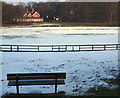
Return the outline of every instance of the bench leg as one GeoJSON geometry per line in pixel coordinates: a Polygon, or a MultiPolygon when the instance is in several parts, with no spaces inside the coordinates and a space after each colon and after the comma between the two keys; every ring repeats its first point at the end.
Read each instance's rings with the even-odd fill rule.
{"type": "Polygon", "coordinates": [[[19,85],[16,85],[17,94],[19,94],[19,85]]]}
{"type": "Polygon", "coordinates": [[[55,95],[57,92],[57,84],[55,84],[55,95]]]}
{"type": "Polygon", "coordinates": [[[18,79],[18,75],[16,75],[16,86],[17,94],[19,94],[19,86],[18,79]]]}
{"type": "Polygon", "coordinates": [[[55,85],[55,95],[57,92],[57,76],[56,74],[55,85]]]}

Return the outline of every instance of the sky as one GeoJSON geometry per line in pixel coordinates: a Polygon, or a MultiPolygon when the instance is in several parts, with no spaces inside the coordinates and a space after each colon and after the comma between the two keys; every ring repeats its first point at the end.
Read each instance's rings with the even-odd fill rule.
{"type": "Polygon", "coordinates": [[[3,0],[1,1],[8,2],[42,2],[51,1],[49,2],[55,1],[53,2],[58,1],[62,1],[60,2],[64,1],[62,2],[66,1],[79,2],[116,2],[120,1],[120,0],[3,0]]]}
{"type": "Polygon", "coordinates": [[[66,1],[64,0],[3,0],[1,1],[10,2],[40,2],[53,1],[66,1]]]}
{"type": "Polygon", "coordinates": [[[120,0],[1,0],[1,1],[9,3],[7,4],[11,4],[16,5],[20,3],[18,2],[25,2],[23,3],[32,2],[119,2],[120,0]]]}

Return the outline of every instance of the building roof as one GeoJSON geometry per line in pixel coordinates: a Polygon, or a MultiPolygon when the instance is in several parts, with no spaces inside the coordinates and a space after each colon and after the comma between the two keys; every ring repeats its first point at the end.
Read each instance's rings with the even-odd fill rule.
{"type": "Polygon", "coordinates": [[[40,15],[36,10],[35,14],[34,12],[32,16],[35,17],[40,17],[40,15]]]}
{"type": "Polygon", "coordinates": [[[34,13],[34,9],[33,8],[31,12],[28,11],[28,9],[26,9],[26,12],[23,16],[23,17],[27,17],[31,18],[29,17],[34,18],[40,18],[41,15],[36,11],[34,13]]]}

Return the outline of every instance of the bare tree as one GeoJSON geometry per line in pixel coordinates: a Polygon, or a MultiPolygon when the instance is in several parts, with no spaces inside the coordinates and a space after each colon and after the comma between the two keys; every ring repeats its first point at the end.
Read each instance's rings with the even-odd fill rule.
{"type": "Polygon", "coordinates": [[[110,25],[112,23],[113,17],[116,13],[118,7],[118,3],[116,2],[109,2],[107,5],[108,13],[110,18],[109,19],[110,25]]]}
{"type": "Polygon", "coordinates": [[[14,18],[18,18],[23,16],[24,11],[23,7],[22,7],[18,5],[6,4],[8,3],[2,2],[2,13],[3,11],[2,16],[2,21],[3,25],[4,23],[8,24],[6,23],[10,23],[14,22],[12,21],[14,18]]]}

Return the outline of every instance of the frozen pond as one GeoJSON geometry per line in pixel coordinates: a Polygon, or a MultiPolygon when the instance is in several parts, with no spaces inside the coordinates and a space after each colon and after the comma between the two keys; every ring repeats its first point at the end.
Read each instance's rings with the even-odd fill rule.
{"type": "MultiPolygon", "coordinates": [[[[102,80],[107,79],[114,79],[118,73],[117,74],[118,66],[118,51],[103,51],[99,52],[79,52],[69,53],[71,52],[65,53],[2,53],[2,60],[0,65],[2,69],[2,74],[3,78],[0,80],[3,84],[2,85],[2,90],[3,94],[8,93],[15,93],[16,91],[15,87],[11,87],[7,86],[7,82],[6,77],[7,73],[30,72],[32,73],[37,72],[37,73],[42,72],[66,72],[67,74],[66,82],[65,86],[58,86],[58,90],[61,91],[65,91],[67,95],[68,94],[73,95],[83,95],[88,89],[93,87],[102,86],[110,88],[113,88],[117,86],[115,85],[110,85],[104,81],[102,80]]],[[[70,45],[101,44],[117,44],[118,42],[118,28],[116,27],[41,27],[21,28],[16,27],[12,28],[2,28],[2,32],[0,36],[2,39],[1,44],[25,44],[32,45],[30,44],[39,45],[70,45]]],[[[45,86],[34,86],[20,87],[20,92],[23,93],[53,93],[54,91],[54,86],[49,86],[43,85],[45,86]]]]}
{"type": "Polygon", "coordinates": [[[2,34],[0,34],[2,37],[2,43],[5,44],[36,44],[40,45],[59,44],[74,44],[72,45],[79,44],[90,44],[109,43],[117,43],[118,41],[118,35],[117,37],[118,32],[118,28],[116,27],[32,27],[30,28],[3,28],[2,30],[2,34]]]}

